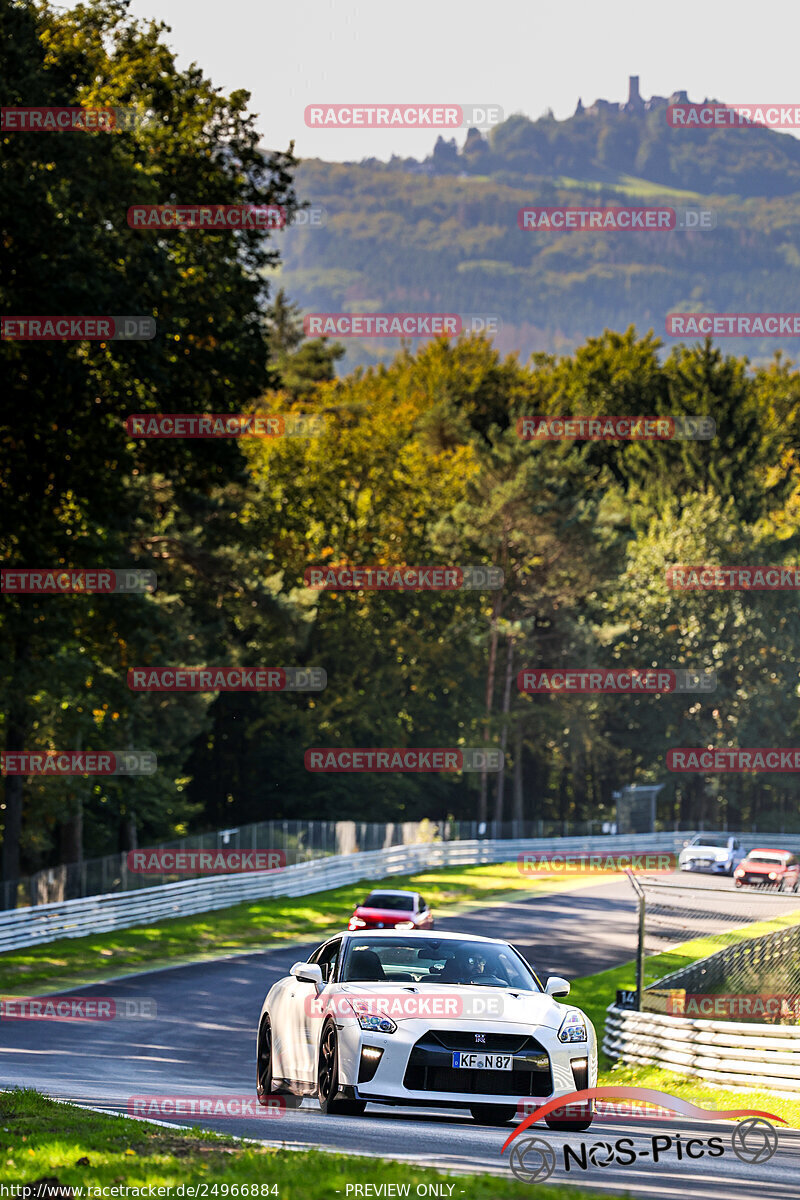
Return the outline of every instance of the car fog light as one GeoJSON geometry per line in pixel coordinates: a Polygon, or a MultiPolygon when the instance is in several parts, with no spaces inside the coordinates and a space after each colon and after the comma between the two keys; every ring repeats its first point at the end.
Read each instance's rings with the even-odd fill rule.
{"type": "Polygon", "coordinates": [[[383,1050],[381,1048],[369,1046],[362,1047],[359,1069],[358,1083],[370,1082],[374,1077],[383,1054],[383,1050]]]}
{"type": "Polygon", "coordinates": [[[576,1090],[584,1090],[589,1087],[588,1078],[588,1069],[589,1061],[587,1057],[571,1059],[571,1067],[576,1090]]]}

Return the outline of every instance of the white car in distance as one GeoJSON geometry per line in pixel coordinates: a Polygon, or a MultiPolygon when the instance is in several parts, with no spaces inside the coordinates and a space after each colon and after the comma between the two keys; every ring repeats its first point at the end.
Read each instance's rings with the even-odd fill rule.
{"type": "MultiPolygon", "coordinates": [[[[579,1008],[559,1002],[571,990],[567,980],[551,976],[544,985],[520,953],[506,942],[484,937],[428,931],[347,931],[329,939],[269,990],[261,1010],[257,1036],[257,1095],[265,1106],[275,1097],[317,1096],[324,1114],[360,1115],[368,1104],[468,1108],[477,1121],[503,1125],[527,1107],[597,1084],[597,1038],[591,1022],[579,1008]]],[[[592,1109],[569,1121],[554,1113],[545,1119],[551,1128],[577,1133],[591,1125],[592,1109]]]]}
{"type": "Polygon", "coordinates": [[[731,876],[746,856],[745,851],[737,837],[724,834],[698,834],[680,850],[678,865],[682,871],[700,871],[731,876]]]}

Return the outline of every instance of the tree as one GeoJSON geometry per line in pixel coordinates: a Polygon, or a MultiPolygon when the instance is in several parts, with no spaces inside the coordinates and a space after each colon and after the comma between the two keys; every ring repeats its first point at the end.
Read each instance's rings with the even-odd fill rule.
{"type": "MultiPolygon", "coordinates": [[[[134,411],[227,412],[240,410],[271,381],[260,311],[266,292],[261,273],[278,259],[263,233],[194,231],[164,234],[128,228],[125,214],[129,204],[197,201],[297,205],[291,184],[292,150],[263,157],[244,90],[224,98],[195,66],[180,72],[161,37],[165,26],[134,22],[120,0],[99,0],[72,10],[6,4],[6,63],[0,81],[2,105],[42,104],[135,107],[153,118],[133,132],[6,135],[0,184],[4,201],[2,308],[5,314],[148,314],[156,316],[157,336],[149,342],[2,342],[2,359],[9,400],[0,425],[0,441],[5,451],[0,476],[3,517],[0,546],[6,566],[153,564],[132,554],[129,532],[133,523],[149,520],[155,503],[151,487],[133,487],[135,481],[169,479],[178,502],[191,507],[216,484],[242,471],[238,451],[230,442],[136,441],[125,434],[124,418],[134,411]]],[[[32,734],[30,697],[44,677],[58,691],[52,672],[74,657],[58,658],[58,648],[78,637],[80,599],[2,596],[2,634],[9,666],[1,681],[5,750],[23,750],[32,734]]],[[[3,869],[6,880],[18,876],[23,780],[9,776],[5,782],[3,869]]]]}

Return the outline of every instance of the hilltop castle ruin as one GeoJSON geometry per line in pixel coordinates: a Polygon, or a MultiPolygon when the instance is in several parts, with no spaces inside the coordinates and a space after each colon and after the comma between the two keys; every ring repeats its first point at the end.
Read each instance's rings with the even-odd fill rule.
{"type": "Polygon", "coordinates": [[[687,91],[675,91],[670,97],[652,96],[648,101],[642,98],[639,87],[639,76],[629,76],[629,89],[627,103],[616,103],[598,99],[587,110],[579,97],[575,112],[576,116],[586,113],[594,115],[616,112],[643,113],[659,108],[663,108],[670,104],[689,103],[687,91]]]}

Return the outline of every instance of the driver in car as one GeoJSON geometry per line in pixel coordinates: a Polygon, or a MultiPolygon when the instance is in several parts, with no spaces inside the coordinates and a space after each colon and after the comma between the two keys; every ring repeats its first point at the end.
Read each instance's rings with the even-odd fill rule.
{"type": "Polygon", "coordinates": [[[468,949],[461,948],[446,962],[439,978],[442,983],[447,982],[465,984],[471,983],[484,972],[485,960],[482,956],[473,955],[468,949]]]}

